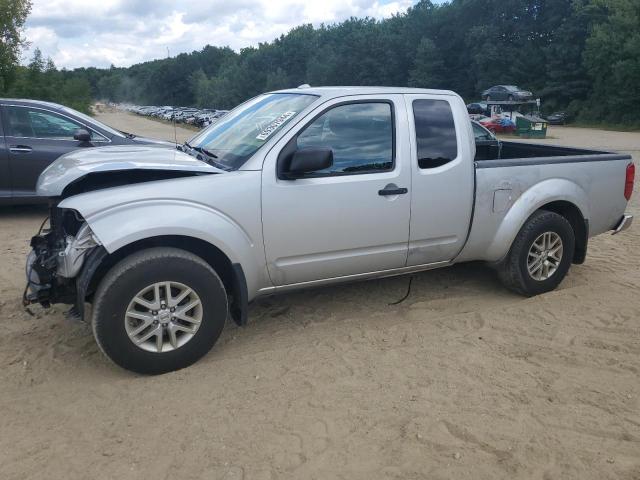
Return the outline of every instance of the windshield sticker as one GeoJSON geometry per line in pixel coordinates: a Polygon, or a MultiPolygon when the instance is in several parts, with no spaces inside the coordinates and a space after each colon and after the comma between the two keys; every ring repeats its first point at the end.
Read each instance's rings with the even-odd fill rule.
{"type": "Polygon", "coordinates": [[[289,111],[282,114],[278,117],[270,124],[262,130],[256,139],[261,140],[265,140],[276,130],[289,119],[297,113],[293,111],[289,111]]]}

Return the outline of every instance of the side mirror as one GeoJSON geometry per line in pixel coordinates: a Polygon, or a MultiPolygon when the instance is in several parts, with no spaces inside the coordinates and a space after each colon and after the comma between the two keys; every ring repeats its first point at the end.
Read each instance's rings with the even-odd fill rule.
{"type": "Polygon", "coordinates": [[[83,129],[79,129],[75,131],[74,136],[74,140],[77,140],[81,142],[90,142],[91,139],[91,135],[87,130],[83,129]]]}
{"type": "Polygon", "coordinates": [[[290,178],[296,178],[308,173],[319,171],[331,167],[333,164],[333,150],[326,148],[309,148],[294,151],[288,170],[284,173],[290,178]]]}

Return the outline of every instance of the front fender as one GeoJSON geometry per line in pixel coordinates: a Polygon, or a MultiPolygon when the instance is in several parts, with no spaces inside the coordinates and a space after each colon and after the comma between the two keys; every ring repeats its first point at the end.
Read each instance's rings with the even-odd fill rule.
{"type": "Polygon", "coordinates": [[[258,290],[261,282],[258,266],[264,255],[260,241],[256,243],[245,229],[225,213],[210,206],[192,201],[172,199],[148,199],[124,203],[99,210],[85,209],[79,199],[72,197],[60,203],[58,207],[76,209],[87,222],[102,245],[110,254],[125,246],[138,241],[160,236],[177,236],[190,237],[202,240],[220,249],[232,263],[241,265],[246,277],[249,294],[258,290]]]}

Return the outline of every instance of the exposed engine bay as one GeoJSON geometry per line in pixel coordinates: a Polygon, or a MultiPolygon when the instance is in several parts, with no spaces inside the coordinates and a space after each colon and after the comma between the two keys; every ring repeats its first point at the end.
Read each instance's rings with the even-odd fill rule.
{"type": "Polygon", "coordinates": [[[39,231],[31,240],[32,249],[27,259],[26,270],[27,284],[23,298],[24,306],[38,302],[45,307],[49,307],[53,303],[75,304],[82,312],[82,305],[78,305],[78,288],[79,274],[89,253],[100,247],[100,243],[79,213],[73,210],[57,208],[57,201],[50,205],[50,216],[42,225],[39,231]],[[44,228],[48,221],[48,228],[44,228]]]}
{"type": "Polygon", "coordinates": [[[38,182],[38,195],[50,198],[50,214],[31,241],[32,250],[27,259],[26,270],[27,284],[23,297],[24,306],[38,302],[46,308],[55,303],[73,304],[78,315],[83,316],[85,299],[91,278],[107,254],[83,217],[76,210],[59,208],[58,204],[69,197],[89,192],[128,185],[170,180],[203,175],[223,173],[218,169],[179,150],[153,147],[135,147],[136,161],[131,161],[132,147],[106,147],[88,153],[81,150],[62,156],[42,173],[38,182]]]}

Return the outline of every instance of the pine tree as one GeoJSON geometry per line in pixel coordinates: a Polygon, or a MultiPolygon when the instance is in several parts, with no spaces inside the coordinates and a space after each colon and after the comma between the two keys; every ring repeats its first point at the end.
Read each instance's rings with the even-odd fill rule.
{"type": "Polygon", "coordinates": [[[412,87],[437,89],[438,88],[450,88],[447,84],[445,66],[440,52],[433,41],[427,38],[423,38],[418,46],[413,67],[410,72],[408,85],[412,87]]]}

